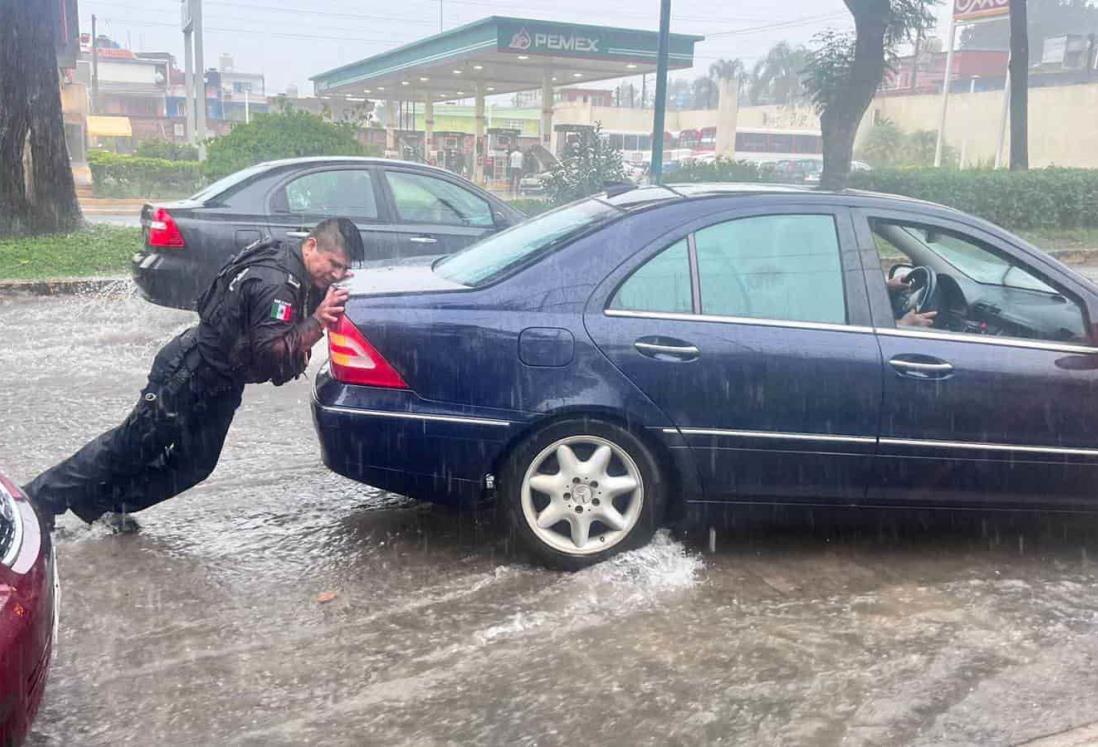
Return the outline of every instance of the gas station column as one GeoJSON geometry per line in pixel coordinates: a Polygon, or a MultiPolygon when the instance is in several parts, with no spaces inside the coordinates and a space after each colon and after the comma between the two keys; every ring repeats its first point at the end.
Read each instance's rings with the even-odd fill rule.
{"type": "Polygon", "coordinates": [[[545,71],[543,77],[542,89],[541,134],[542,145],[548,150],[552,151],[551,141],[552,135],[552,128],[554,97],[552,82],[552,77],[550,71],[545,71]]]}
{"type": "Polygon", "coordinates": [[[391,157],[396,150],[396,140],[395,121],[397,105],[395,101],[390,99],[386,101],[386,114],[385,118],[386,136],[386,152],[387,157],[391,157]]]}
{"type": "Polygon", "coordinates": [[[424,142],[424,158],[426,162],[431,162],[434,148],[433,140],[434,124],[434,119],[433,102],[429,96],[425,99],[424,112],[425,133],[424,142]]]}
{"type": "Polygon", "coordinates": [[[475,141],[474,154],[475,160],[474,175],[476,184],[484,184],[484,165],[486,153],[485,132],[485,100],[483,88],[483,84],[478,82],[476,86],[475,97],[475,141]]]}

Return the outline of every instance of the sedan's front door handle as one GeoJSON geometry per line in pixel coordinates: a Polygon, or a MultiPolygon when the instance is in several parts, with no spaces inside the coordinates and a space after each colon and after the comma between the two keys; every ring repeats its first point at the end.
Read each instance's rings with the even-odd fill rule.
{"type": "Polygon", "coordinates": [[[411,243],[424,244],[433,244],[438,243],[438,240],[435,238],[427,236],[414,236],[409,239],[411,243]]]}
{"type": "Polygon", "coordinates": [[[305,231],[288,231],[286,235],[290,238],[299,239],[303,239],[309,237],[309,232],[305,231]]]}
{"type": "Polygon", "coordinates": [[[900,355],[889,360],[889,365],[900,374],[917,378],[944,378],[952,374],[954,370],[952,364],[942,360],[921,355],[918,360],[900,355]]]}

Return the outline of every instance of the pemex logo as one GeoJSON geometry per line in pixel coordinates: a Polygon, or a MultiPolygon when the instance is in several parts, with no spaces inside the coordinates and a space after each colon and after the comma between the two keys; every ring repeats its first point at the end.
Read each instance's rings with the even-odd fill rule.
{"type": "Polygon", "coordinates": [[[532,41],[531,37],[526,28],[524,26],[518,33],[514,34],[508,48],[523,51],[527,51],[531,47],[532,41]]]}

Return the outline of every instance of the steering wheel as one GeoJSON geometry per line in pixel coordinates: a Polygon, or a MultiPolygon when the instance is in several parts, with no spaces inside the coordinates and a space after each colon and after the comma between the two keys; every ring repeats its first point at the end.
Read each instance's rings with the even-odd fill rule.
{"type": "Polygon", "coordinates": [[[912,311],[920,314],[939,310],[938,297],[938,279],[936,271],[932,268],[924,265],[914,267],[906,276],[909,289],[908,295],[903,307],[905,312],[912,311]]]}

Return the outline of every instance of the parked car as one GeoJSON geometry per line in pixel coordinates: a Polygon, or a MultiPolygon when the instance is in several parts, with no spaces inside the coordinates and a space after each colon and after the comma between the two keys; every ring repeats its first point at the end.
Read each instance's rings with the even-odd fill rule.
{"type": "Polygon", "coordinates": [[[645,543],[671,510],[715,504],[776,503],[963,508],[1009,507],[1095,510],[1098,472],[1098,287],[1022,240],[982,220],[930,203],[860,192],[828,193],[785,185],[694,185],[643,188],[599,196],[541,215],[448,258],[367,272],[355,279],[345,320],[330,338],[330,360],[315,381],[313,413],[325,463],[337,473],[420,500],[457,504],[492,498],[503,503],[518,538],[550,565],[575,569],[645,543]],[[911,286],[890,294],[882,267],[904,268],[911,286]],[[907,312],[938,312],[930,328],[898,325],[907,312]]]}
{"type": "Polygon", "coordinates": [[[132,259],[132,273],[143,296],[157,304],[190,309],[228,257],[263,237],[293,240],[304,238],[319,221],[336,215],[354,218],[363,236],[367,256],[355,260],[365,261],[451,253],[524,219],[522,214],[469,181],[444,170],[419,164],[371,158],[326,157],[292,159],[263,163],[232,174],[185,200],[146,204],[140,213],[145,245],[132,259]]]}
{"type": "Polygon", "coordinates": [[[59,590],[51,541],[48,533],[42,531],[37,517],[24,495],[7,477],[0,473],[0,745],[21,744],[29,729],[41,702],[56,638],[59,590]]]}
{"type": "Polygon", "coordinates": [[[528,196],[532,195],[537,196],[544,194],[546,190],[548,176],[548,172],[533,172],[525,175],[520,179],[519,186],[519,193],[523,196],[528,196]]]}

